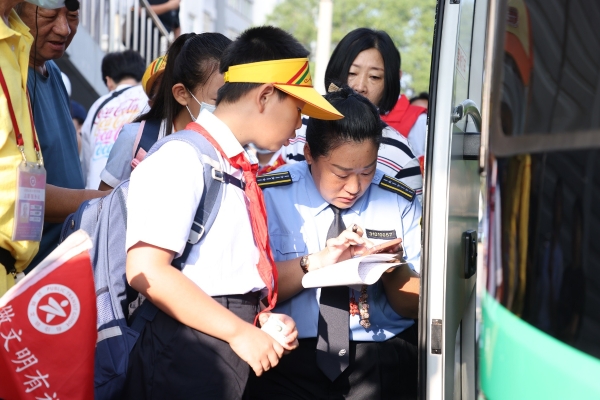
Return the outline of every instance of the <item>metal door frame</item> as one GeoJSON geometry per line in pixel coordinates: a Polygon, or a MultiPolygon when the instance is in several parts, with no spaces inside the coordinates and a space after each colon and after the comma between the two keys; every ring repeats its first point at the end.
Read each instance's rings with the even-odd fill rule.
{"type": "MultiPolygon", "coordinates": [[[[445,333],[444,316],[446,307],[445,266],[443,276],[430,276],[429,265],[446,265],[447,257],[450,174],[452,135],[438,135],[437,141],[433,132],[452,132],[452,121],[446,118],[446,110],[451,110],[457,105],[452,103],[456,57],[460,16],[460,7],[457,0],[444,0],[437,3],[432,56],[430,91],[431,97],[429,113],[423,204],[423,240],[421,276],[421,303],[419,313],[419,393],[421,399],[445,397],[446,379],[454,380],[454,376],[446,376],[444,347],[456,345],[452,343],[444,343],[445,333]],[[442,325],[437,327],[441,332],[441,354],[432,354],[431,332],[434,320],[442,320],[442,325]],[[433,221],[437,221],[435,229],[431,226],[433,221]],[[430,195],[435,188],[435,198],[430,195]],[[444,110],[441,114],[435,111],[444,110]]],[[[469,82],[469,97],[474,97],[483,107],[485,82],[483,77],[486,34],[479,36],[479,32],[487,32],[488,13],[490,9],[486,0],[477,0],[474,5],[473,37],[469,82]]],[[[475,398],[476,376],[475,287],[467,298],[464,310],[469,319],[468,324],[460,324],[460,329],[469,331],[459,333],[467,342],[468,350],[462,346],[458,354],[464,362],[460,371],[463,389],[460,397],[475,398]]],[[[482,137],[481,146],[486,141],[482,137]]],[[[472,123],[467,127],[472,130],[472,123]]]]}

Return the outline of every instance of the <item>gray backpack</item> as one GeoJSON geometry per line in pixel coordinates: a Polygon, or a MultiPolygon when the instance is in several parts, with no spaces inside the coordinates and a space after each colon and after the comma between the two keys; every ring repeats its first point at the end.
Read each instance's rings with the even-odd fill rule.
{"type": "MultiPolygon", "coordinates": [[[[152,321],[158,309],[148,301],[144,301],[129,319],[129,304],[138,300],[138,293],[128,285],[125,274],[126,256],[126,245],[127,201],[129,180],[118,185],[110,194],[105,197],[84,202],[75,213],[69,216],[63,226],[62,240],[78,229],[84,229],[92,239],[93,246],[90,251],[97,299],[97,320],[98,336],[95,357],[95,399],[99,400],[120,398],[126,376],[129,354],[147,321],[152,321]]],[[[183,141],[193,146],[204,167],[204,189],[183,254],[173,261],[173,266],[181,270],[193,245],[199,242],[215,220],[223,195],[223,183],[232,183],[240,187],[244,186],[243,182],[225,173],[214,148],[203,136],[194,131],[187,130],[175,133],[157,141],[148,153],[148,157],[166,143],[175,140],[183,141]]]]}

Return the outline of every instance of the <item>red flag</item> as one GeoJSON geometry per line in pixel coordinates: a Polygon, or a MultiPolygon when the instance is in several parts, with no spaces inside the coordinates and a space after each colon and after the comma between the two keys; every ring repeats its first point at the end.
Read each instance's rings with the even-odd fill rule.
{"type": "Polygon", "coordinates": [[[5,400],[28,399],[43,399],[62,400],[94,398],[94,353],[97,336],[96,323],[96,301],[89,251],[92,242],[82,230],[69,236],[66,240],[26,277],[0,298],[0,398],[5,400]]]}

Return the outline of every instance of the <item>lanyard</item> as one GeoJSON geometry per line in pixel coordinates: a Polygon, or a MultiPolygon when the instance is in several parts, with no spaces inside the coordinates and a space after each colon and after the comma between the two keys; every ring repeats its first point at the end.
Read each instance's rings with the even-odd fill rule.
{"type": "MultiPolygon", "coordinates": [[[[22,155],[25,162],[27,161],[24,150],[24,142],[23,137],[19,128],[12,104],[8,88],[1,67],[0,69],[0,84],[6,96],[10,117],[12,122],[15,133],[17,147],[18,147],[22,155]]],[[[32,134],[38,165],[42,165],[42,160],[40,148],[38,141],[36,136],[29,95],[29,93],[27,90],[27,101],[29,110],[29,114],[32,128],[32,134]]]]}

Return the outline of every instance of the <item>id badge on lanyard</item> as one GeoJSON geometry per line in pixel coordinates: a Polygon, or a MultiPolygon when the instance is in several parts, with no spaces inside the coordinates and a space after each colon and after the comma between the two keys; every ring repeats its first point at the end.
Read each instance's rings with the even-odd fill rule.
{"type": "Polygon", "coordinates": [[[15,134],[16,144],[22,156],[23,160],[16,169],[17,176],[16,195],[12,241],[41,241],[44,218],[45,204],[46,171],[43,165],[43,161],[39,144],[37,140],[29,97],[27,92],[33,143],[37,160],[36,162],[28,162],[24,150],[24,142],[12,104],[9,91],[3,73],[0,68],[0,84],[5,94],[11,120],[15,134]]]}
{"type": "Polygon", "coordinates": [[[31,162],[22,161],[17,168],[17,188],[14,217],[14,223],[12,237],[12,241],[40,241],[41,239],[44,220],[45,199],[46,171],[42,164],[31,162]]]}

